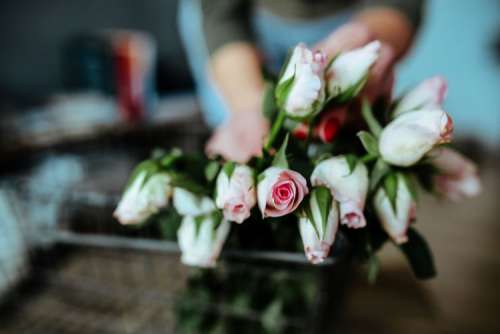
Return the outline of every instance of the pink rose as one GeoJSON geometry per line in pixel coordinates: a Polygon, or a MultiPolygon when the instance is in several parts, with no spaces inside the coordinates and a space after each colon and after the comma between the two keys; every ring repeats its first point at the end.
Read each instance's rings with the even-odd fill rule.
{"type": "Polygon", "coordinates": [[[216,184],[216,191],[217,195],[215,201],[218,208],[223,210],[224,217],[226,220],[241,223],[250,216],[250,210],[256,205],[256,195],[253,172],[248,166],[243,165],[239,165],[235,167],[233,172],[229,175],[223,170],[219,173],[216,184]]]}
{"type": "Polygon", "coordinates": [[[435,76],[424,81],[403,96],[396,106],[391,117],[396,117],[408,111],[426,109],[440,109],[441,107],[447,92],[447,84],[444,78],[440,76],[435,76]]]}
{"type": "Polygon", "coordinates": [[[258,184],[257,188],[258,200],[258,205],[263,217],[278,217],[286,215],[294,211],[302,201],[304,197],[308,192],[307,183],[304,177],[300,174],[292,170],[276,167],[270,167],[262,173],[263,178],[258,184]]]}
{"type": "Polygon", "coordinates": [[[434,150],[429,154],[431,163],[437,168],[438,172],[434,179],[434,183],[436,187],[437,192],[449,199],[455,201],[461,200],[465,198],[477,196],[481,191],[482,186],[478,174],[476,165],[470,160],[459,153],[451,149],[442,147],[434,150]]]}

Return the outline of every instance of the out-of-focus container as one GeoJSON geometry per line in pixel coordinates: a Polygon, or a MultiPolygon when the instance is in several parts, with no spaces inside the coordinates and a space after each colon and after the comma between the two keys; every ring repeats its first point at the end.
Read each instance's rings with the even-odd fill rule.
{"type": "Polygon", "coordinates": [[[156,45],[152,37],[145,33],[132,31],[120,30],[112,30],[110,34],[114,64],[118,110],[127,122],[136,122],[144,119],[154,106],[156,99],[154,84],[154,77],[156,58],[156,45]]]}

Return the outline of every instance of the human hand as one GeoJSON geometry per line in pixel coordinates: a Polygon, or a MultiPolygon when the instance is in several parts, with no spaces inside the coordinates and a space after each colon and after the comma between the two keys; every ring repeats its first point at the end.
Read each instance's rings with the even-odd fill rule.
{"type": "MultiPolygon", "coordinates": [[[[369,100],[374,101],[381,97],[390,97],[394,81],[394,67],[396,60],[396,55],[392,47],[386,43],[382,42],[379,56],[372,68],[369,75],[368,81],[363,91],[362,95],[367,97],[369,100]]],[[[340,52],[346,51],[360,47],[374,40],[375,36],[371,32],[367,26],[359,22],[352,22],[344,25],[332,33],[325,39],[316,45],[315,49],[320,49],[327,54],[330,59],[340,52]]]]}
{"type": "Polygon", "coordinates": [[[263,142],[269,131],[269,124],[266,118],[262,114],[261,110],[262,98],[262,94],[257,94],[247,102],[234,107],[226,123],[217,128],[212,136],[209,140],[206,146],[206,151],[209,156],[220,155],[225,159],[243,163],[247,162],[252,156],[259,156],[262,150],[263,142]]]}

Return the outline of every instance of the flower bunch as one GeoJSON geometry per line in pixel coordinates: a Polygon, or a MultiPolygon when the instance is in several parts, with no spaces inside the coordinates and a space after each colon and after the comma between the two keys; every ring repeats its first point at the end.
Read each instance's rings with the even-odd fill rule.
{"type": "MultiPolygon", "coordinates": [[[[298,226],[306,258],[313,264],[325,262],[340,232],[347,238],[356,252],[373,264],[376,250],[385,240],[391,240],[405,252],[419,277],[427,277],[433,273],[432,258],[424,240],[411,225],[416,219],[418,185],[443,197],[456,200],[477,195],[481,187],[476,166],[461,154],[443,145],[451,141],[453,126],[451,118],[442,105],[447,89],[446,82],[440,77],[429,78],[392,103],[379,105],[373,109],[367,101],[362,99],[362,92],[380,50],[380,42],[374,41],[360,48],[339,54],[329,61],[321,51],[314,51],[301,44],[295,47],[275,84],[270,84],[264,105],[264,114],[270,119],[272,126],[261,155],[244,164],[202,157],[198,159],[174,150],[141,163],[133,174],[114,216],[123,224],[141,223],[171,205],[182,218],[177,236],[184,264],[213,268],[232,227],[239,224],[262,226],[259,222],[275,225],[298,226]],[[416,258],[423,259],[425,269],[418,269],[416,258]]],[[[261,241],[265,238],[258,232],[244,238],[261,241]]]]}

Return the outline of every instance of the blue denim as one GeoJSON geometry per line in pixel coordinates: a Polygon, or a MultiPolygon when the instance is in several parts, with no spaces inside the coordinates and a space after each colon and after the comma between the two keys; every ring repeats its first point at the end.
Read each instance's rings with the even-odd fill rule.
{"type": "MultiPolygon", "coordinates": [[[[278,73],[290,49],[300,42],[310,45],[317,43],[351,18],[353,11],[348,9],[334,16],[308,21],[294,21],[281,18],[267,11],[257,8],[253,14],[251,22],[256,42],[264,57],[266,69],[273,73],[278,73]]],[[[205,120],[209,126],[216,126],[225,120],[227,114],[227,107],[212,81],[210,77],[207,65],[209,56],[203,35],[202,24],[202,14],[199,0],[180,0],[178,21],[180,33],[187,53],[188,60],[196,85],[196,89],[205,120]]]]}

